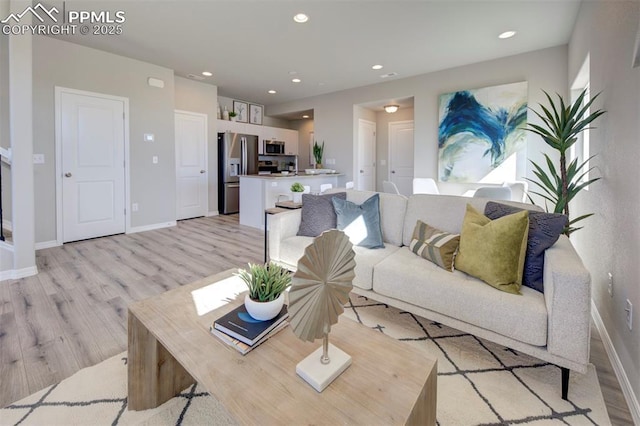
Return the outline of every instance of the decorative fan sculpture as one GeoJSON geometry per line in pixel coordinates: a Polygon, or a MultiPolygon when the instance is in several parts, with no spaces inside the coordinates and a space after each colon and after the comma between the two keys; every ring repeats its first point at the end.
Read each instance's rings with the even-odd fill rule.
{"type": "Polygon", "coordinates": [[[348,237],[342,231],[332,230],[323,233],[309,246],[305,250],[305,254],[298,262],[297,271],[294,275],[289,295],[289,321],[293,331],[300,339],[307,341],[323,338],[323,346],[297,365],[296,372],[320,392],[350,365],[351,357],[328,342],[328,336],[332,325],[338,322],[338,316],[344,312],[343,305],[347,303],[355,276],[354,269],[356,264],[354,259],[355,255],[348,237]],[[333,361],[329,357],[330,348],[333,361]]]}

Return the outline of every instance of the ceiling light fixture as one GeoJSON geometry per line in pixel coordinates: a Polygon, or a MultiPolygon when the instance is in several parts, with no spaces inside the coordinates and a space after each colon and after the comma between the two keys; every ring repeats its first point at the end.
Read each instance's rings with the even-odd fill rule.
{"type": "Polygon", "coordinates": [[[507,39],[513,37],[515,34],[516,36],[516,31],[510,30],[508,31],[506,31],[498,35],[498,38],[503,39],[507,39]]]}
{"type": "Polygon", "coordinates": [[[273,90],[268,90],[268,93],[271,94],[275,94],[277,93],[276,90],[275,90],[271,89],[273,90]]]}
{"type": "Polygon", "coordinates": [[[398,105],[386,105],[385,104],[384,109],[387,113],[394,113],[398,111],[399,107],[398,105]]]}
{"type": "Polygon", "coordinates": [[[293,20],[297,23],[306,23],[309,19],[308,15],[307,15],[303,13],[297,13],[293,18],[293,20]]]}
{"type": "Polygon", "coordinates": [[[373,65],[372,68],[374,70],[379,70],[383,68],[383,65],[377,64],[375,65],[373,65]]]}
{"type": "Polygon", "coordinates": [[[297,78],[295,78],[291,80],[293,83],[300,83],[301,81],[301,79],[297,78]]]}
{"type": "Polygon", "coordinates": [[[305,119],[309,118],[309,115],[306,115],[306,114],[301,117],[305,119]]]}
{"type": "Polygon", "coordinates": [[[203,73],[202,71],[202,75],[207,77],[211,77],[213,75],[212,73],[208,71],[204,71],[203,73]]]}

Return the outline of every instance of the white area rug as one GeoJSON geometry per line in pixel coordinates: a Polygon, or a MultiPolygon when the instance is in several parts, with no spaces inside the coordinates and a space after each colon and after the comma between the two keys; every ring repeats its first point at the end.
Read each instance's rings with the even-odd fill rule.
{"type": "MultiPolygon", "coordinates": [[[[571,373],[569,401],[563,401],[560,396],[560,368],[468,334],[361,297],[352,296],[351,303],[345,308],[345,315],[363,324],[424,351],[426,357],[438,357],[438,375],[437,420],[439,425],[492,425],[515,424],[540,425],[555,424],[578,425],[606,425],[610,424],[594,368],[590,366],[587,374],[571,373]]],[[[0,410],[0,425],[204,425],[233,424],[233,421],[217,401],[195,385],[156,409],[137,412],[127,410],[126,352],[94,366],[84,369],[67,379],[0,410]]]]}

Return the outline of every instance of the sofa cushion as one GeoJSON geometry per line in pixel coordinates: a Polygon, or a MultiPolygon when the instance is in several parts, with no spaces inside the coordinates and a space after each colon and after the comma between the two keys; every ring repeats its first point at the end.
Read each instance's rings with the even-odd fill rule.
{"type": "Polygon", "coordinates": [[[522,295],[499,292],[477,279],[459,271],[448,272],[416,256],[405,246],[378,263],[375,268],[373,278],[373,290],[379,294],[403,301],[486,329],[522,342],[537,346],[547,345],[547,311],[543,294],[526,287],[521,288],[522,295]]]}
{"type": "Polygon", "coordinates": [[[353,245],[364,247],[372,249],[384,247],[380,222],[379,194],[375,194],[361,204],[357,204],[350,201],[340,199],[336,197],[332,198],[333,205],[337,216],[337,229],[344,231],[353,245]]]}
{"type": "Polygon", "coordinates": [[[459,234],[452,234],[444,232],[430,226],[419,220],[415,226],[411,243],[409,247],[412,252],[432,262],[442,268],[449,271],[453,271],[454,257],[459,245],[460,238],[459,234]]]}
{"type": "Polygon", "coordinates": [[[302,213],[300,226],[297,235],[302,236],[315,237],[327,230],[336,228],[336,214],[331,200],[335,197],[344,200],[346,199],[346,192],[335,193],[319,195],[307,194],[302,194],[302,213]]]}
{"type": "MultiPolygon", "coordinates": [[[[560,214],[541,212],[533,212],[532,210],[529,214],[529,228],[527,242],[527,246],[523,276],[523,285],[534,289],[541,292],[544,292],[543,281],[544,259],[544,252],[556,242],[563,231],[568,222],[567,216],[560,214]]],[[[516,207],[489,201],[485,207],[485,215],[493,220],[522,210],[516,207]]]]}
{"type": "MultiPolygon", "coordinates": [[[[399,246],[403,245],[403,219],[405,215],[407,207],[407,198],[402,195],[383,193],[379,193],[380,201],[380,213],[383,242],[399,246]]],[[[347,200],[357,204],[361,204],[376,193],[371,191],[347,190],[347,200]]],[[[415,220],[411,225],[415,224],[415,220]]],[[[409,231],[411,233],[412,227],[409,231]]]]}
{"type": "Polygon", "coordinates": [[[508,292],[518,294],[522,283],[522,275],[526,253],[527,237],[529,223],[527,211],[521,211],[492,221],[468,204],[461,231],[459,252],[455,261],[455,268],[481,279],[497,289],[508,292]]]}

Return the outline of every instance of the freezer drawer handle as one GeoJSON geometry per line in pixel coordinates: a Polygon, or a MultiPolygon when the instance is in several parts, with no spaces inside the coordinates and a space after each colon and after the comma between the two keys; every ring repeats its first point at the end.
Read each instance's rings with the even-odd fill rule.
{"type": "Polygon", "coordinates": [[[228,184],[227,187],[230,188],[238,188],[241,186],[238,184],[228,184]]]}

